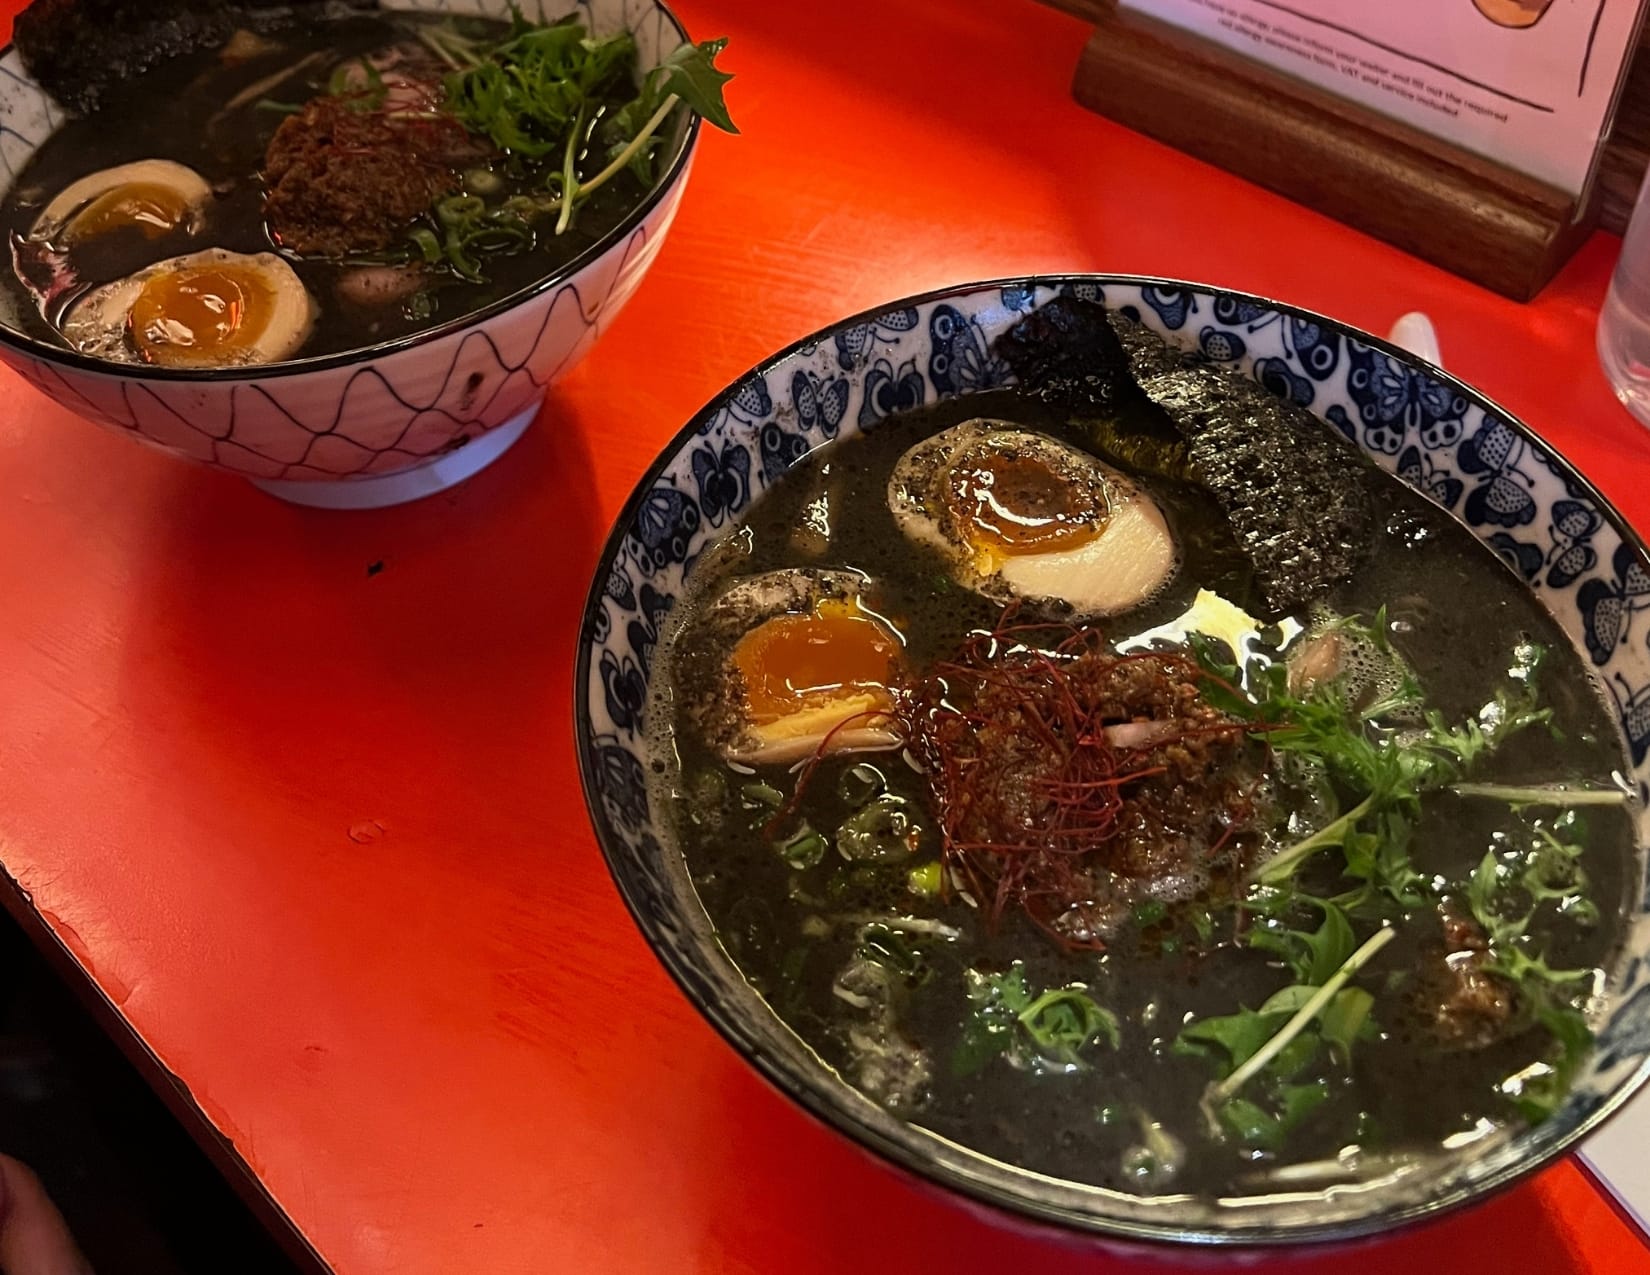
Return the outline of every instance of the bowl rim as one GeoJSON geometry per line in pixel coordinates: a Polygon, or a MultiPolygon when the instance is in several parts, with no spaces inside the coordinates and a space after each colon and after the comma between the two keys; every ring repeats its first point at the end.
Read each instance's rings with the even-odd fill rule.
{"type": "MultiPolygon", "coordinates": [[[[581,614],[574,665],[573,704],[574,747],[587,816],[614,885],[647,945],[685,998],[748,1066],[810,1117],[898,1171],[914,1175],[920,1182],[1018,1219],[1055,1227],[1056,1232],[1124,1241],[1160,1255],[1197,1250],[1238,1252],[1282,1248],[1298,1249],[1389,1235],[1424,1225],[1486,1199],[1551,1165],[1620,1111],[1650,1080],[1650,1057],[1599,1106],[1540,1150],[1476,1183],[1387,1212],[1343,1222],[1245,1232],[1121,1220],[1003,1190],[992,1183],[950,1172],[910,1146],[832,1106],[821,1083],[784,1065],[746,1032],[732,1007],[700,999],[668,947],[658,942],[644,901],[631,895],[608,834],[595,770],[589,702],[592,618],[604,599],[604,585],[642,505],[660,477],[722,407],[731,392],[823,342],[834,333],[897,310],[1007,289],[1085,284],[1181,290],[1227,297],[1322,325],[1427,374],[1492,414],[1538,447],[1553,470],[1593,503],[1602,516],[1641,557],[1650,557],[1650,547],[1608,499],[1538,432],[1479,390],[1427,360],[1345,321],[1239,289],[1153,275],[1089,272],[1049,272],[949,285],[885,302],[828,323],[766,357],[721,387],[663,446],[636,483],[604,540],[581,614]]],[[[659,841],[662,853],[679,853],[659,841]]]]}
{"type": "MultiPolygon", "coordinates": [[[[481,325],[565,283],[623,242],[681,182],[696,152],[704,120],[690,108],[686,132],[670,165],[637,204],[615,227],[554,271],[476,310],[469,311],[430,328],[343,351],[259,365],[190,369],[119,363],[98,358],[46,342],[0,321],[0,343],[36,359],[122,380],[197,383],[237,383],[299,375],[374,362],[481,325]]],[[[649,0],[684,43],[690,40],[687,28],[665,0],[649,0]]],[[[0,63],[16,49],[14,40],[0,47],[0,63]]],[[[269,250],[286,257],[274,245],[269,250]]]]}

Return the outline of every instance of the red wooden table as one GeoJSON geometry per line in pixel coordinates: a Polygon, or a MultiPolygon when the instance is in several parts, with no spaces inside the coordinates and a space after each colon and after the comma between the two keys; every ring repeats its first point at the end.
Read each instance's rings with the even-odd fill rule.
{"type": "MultiPolygon", "coordinates": [[[[885,1171],[769,1091],[695,1015],[638,937],[610,883],[585,820],[571,749],[571,667],[580,603],[607,526],[652,455],[710,394],[764,355],[846,312],[945,283],[1032,271],[1113,270],[1175,275],[1279,297],[1380,331],[1412,307],[1435,317],[1449,366],[1543,430],[1641,527],[1650,527],[1650,439],[1612,399],[1593,357],[1593,328],[1617,241],[1599,236],[1534,305],[1509,303],[1079,110],[1066,94],[1084,27],[1027,0],[681,0],[696,35],[730,34],[731,100],[743,137],[707,136],[680,219],[639,296],[504,462],[451,493],[387,512],[341,514],[299,509],[91,428],[0,371],[0,866],[0,897],[106,1006],[109,1024],[220,1158],[338,1272],[545,1272],[1156,1271],[991,1227],[885,1171]]],[[[1650,1253],[1573,1163],[1562,1163],[1478,1210],[1365,1250],[1358,1271],[1650,1271],[1650,1253]]],[[[1314,1258],[1297,1269],[1339,1273],[1346,1259],[1314,1258]]]]}

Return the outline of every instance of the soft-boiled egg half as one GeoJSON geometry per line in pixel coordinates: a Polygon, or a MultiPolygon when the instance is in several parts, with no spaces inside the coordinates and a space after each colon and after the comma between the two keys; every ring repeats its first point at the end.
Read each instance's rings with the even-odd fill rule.
{"type": "Polygon", "coordinates": [[[29,239],[54,241],[59,247],[72,247],[76,242],[129,226],[151,240],[179,228],[199,229],[211,192],[205,180],[192,169],[172,161],[150,159],[97,171],[70,184],[47,204],[31,228],[29,239]]]}
{"type": "Polygon", "coordinates": [[[193,369],[270,363],[290,357],[300,348],[313,326],[315,310],[307,290],[287,263],[273,253],[241,254],[219,248],[160,261],[118,281],[95,288],[74,304],[60,325],[63,336],[80,352],[111,360],[193,369]]]}
{"type": "Polygon", "coordinates": [[[903,640],[888,619],[871,610],[862,595],[863,579],[847,571],[782,570],[740,580],[719,597],[707,613],[707,632],[725,653],[718,678],[722,692],[709,717],[710,735],[725,757],[745,764],[790,763],[817,753],[891,748],[903,741],[896,728],[894,687],[903,661],[903,640]]]}
{"type": "Polygon", "coordinates": [[[936,548],[947,557],[959,582],[996,601],[1051,600],[1066,603],[1075,616],[1098,617],[1124,612],[1150,599],[1173,577],[1178,558],[1175,542],[1155,501],[1133,481],[1084,452],[1049,437],[999,421],[976,418],[934,435],[908,450],[896,464],[888,486],[888,503],[898,525],[909,539],[936,548]]]}

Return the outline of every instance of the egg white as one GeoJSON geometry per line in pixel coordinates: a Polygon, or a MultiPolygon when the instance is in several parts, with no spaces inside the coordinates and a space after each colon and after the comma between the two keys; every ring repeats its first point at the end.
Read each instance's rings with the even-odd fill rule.
{"type": "Polygon", "coordinates": [[[271,363],[293,356],[311,332],[316,310],[309,294],[288,263],[274,253],[242,254],[216,248],[162,260],[122,279],[91,290],[71,307],[60,328],[64,337],[79,352],[117,362],[140,363],[145,361],[127,336],[131,310],[146,285],[157,276],[197,266],[232,266],[256,272],[271,289],[274,305],[263,330],[249,348],[236,352],[235,366],[271,363]]]}
{"type": "MultiPolygon", "coordinates": [[[[868,718],[863,724],[841,727],[850,718],[887,707],[888,697],[869,692],[845,695],[829,703],[789,713],[775,721],[758,724],[750,719],[740,694],[727,694],[711,709],[711,732],[724,758],[747,765],[789,764],[814,755],[829,736],[829,752],[884,750],[900,746],[902,739],[891,722],[868,718]]],[[[731,654],[739,639],[767,621],[786,614],[810,614],[822,600],[858,601],[865,581],[851,571],[786,569],[746,578],[733,585],[713,603],[707,615],[704,635],[723,655],[723,687],[730,690],[738,681],[731,654]]],[[[897,642],[900,636],[891,625],[883,626],[897,642]]]]}
{"type": "Polygon", "coordinates": [[[35,240],[55,239],[88,204],[114,188],[130,185],[156,185],[170,189],[180,196],[188,211],[184,225],[191,230],[198,229],[202,221],[202,211],[211,198],[210,186],[195,170],[173,161],[149,159],[133,162],[94,172],[70,184],[49,201],[31,228],[29,238],[35,240]]]}
{"type": "Polygon", "coordinates": [[[1078,617],[1103,617],[1135,608],[1159,593],[1174,575],[1180,557],[1175,540],[1157,503],[1131,479],[1077,448],[1003,421],[974,419],[937,434],[909,449],[897,462],[888,487],[888,504],[899,528],[910,539],[943,553],[956,580],[982,595],[1006,603],[1020,598],[1064,603],[1078,617]],[[1103,486],[1109,514],[1095,537],[1074,547],[1013,555],[980,550],[947,507],[943,490],[952,466],[966,455],[977,455],[980,446],[1042,457],[1053,471],[1103,486]]]}

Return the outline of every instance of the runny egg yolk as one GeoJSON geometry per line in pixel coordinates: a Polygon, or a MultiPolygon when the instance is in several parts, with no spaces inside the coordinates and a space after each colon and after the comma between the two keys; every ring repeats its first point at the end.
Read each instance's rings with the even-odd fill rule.
{"type": "Polygon", "coordinates": [[[187,199],[175,188],[156,182],[134,182],[112,187],[88,203],[67,225],[63,236],[70,242],[95,236],[126,226],[134,227],[147,238],[153,239],[175,228],[187,217],[190,206],[187,199]]]}
{"type": "Polygon", "coordinates": [[[748,631],[735,646],[731,659],[744,685],[745,706],[753,726],[765,726],[797,714],[852,700],[867,699],[867,708],[886,707],[891,701],[887,688],[900,650],[899,641],[882,623],[850,601],[826,600],[818,602],[811,613],[776,615],[748,631]]]}
{"type": "Polygon", "coordinates": [[[1110,510],[1103,483],[1083,480],[1056,471],[1044,458],[1034,454],[1010,454],[988,451],[961,458],[950,467],[943,490],[946,501],[979,555],[981,569],[993,570],[1004,558],[1072,549],[1095,539],[1105,527],[1110,510]]]}
{"type": "Polygon", "coordinates": [[[174,367],[219,366],[236,362],[253,348],[266,329],[275,299],[275,290],[259,271],[232,263],[171,269],[147,280],[130,311],[130,338],[145,362],[174,367]]]}

